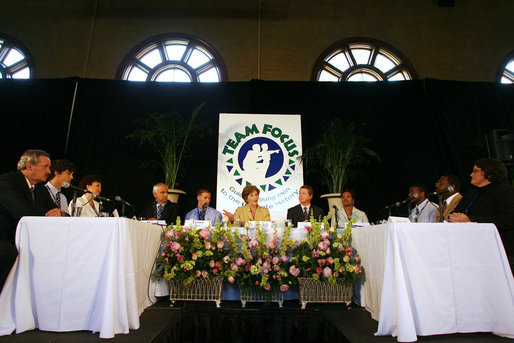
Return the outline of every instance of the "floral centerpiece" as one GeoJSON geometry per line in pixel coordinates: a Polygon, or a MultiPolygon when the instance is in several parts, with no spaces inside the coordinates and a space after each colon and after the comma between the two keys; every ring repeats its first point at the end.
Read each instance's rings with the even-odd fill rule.
{"type": "Polygon", "coordinates": [[[177,225],[174,227],[169,226],[163,235],[163,249],[157,260],[154,276],[158,279],[174,280],[184,285],[187,285],[196,279],[205,279],[217,276],[223,276],[229,265],[231,260],[231,252],[229,247],[226,243],[225,232],[226,230],[218,224],[209,231],[209,228],[199,229],[180,226],[180,220],[177,220],[177,225]]]}
{"type": "Polygon", "coordinates": [[[355,255],[354,250],[349,245],[351,236],[352,222],[350,222],[342,232],[338,233],[335,229],[330,227],[328,221],[328,216],[323,219],[324,227],[329,228],[326,232],[322,230],[322,223],[311,218],[311,226],[307,226],[307,236],[293,251],[293,255],[291,259],[291,272],[294,276],[311,278],[315,280],[325,281],[334,284],[340,279],[347,284],[351,284],[362,277],[362,270],[359,264],[360,260],[359,256],[355,255]]]}

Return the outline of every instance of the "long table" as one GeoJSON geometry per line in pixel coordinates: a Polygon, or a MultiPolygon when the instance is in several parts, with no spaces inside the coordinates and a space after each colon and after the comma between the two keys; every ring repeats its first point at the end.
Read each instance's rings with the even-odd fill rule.
{"type": "Polygon", "coordinates": [[[438,224],[411,223],[388,223],[388,224],[352,229],[353,244],[361,258],[365,273],[365,279],[361,293],[362,304],[378,322],[377,335],[393,335],[401,342],[416,341],[418,336],[454,333],[483,332],[492,332],[501,336],[514,337],[514,279],[499,235],[494,224],[461,223],[438,224]]]}
{"type": "Polygon", "coordinates": [[[10,273],[0,297],[0,335],[11,334],[15,329],[17,333],[38,328],[45,331],[66,331],[87,330],[100,333],[100,338],[112,338],[116,334],[139,328],[139,317],[143,310],[155,300],[148,289],[149,279],[159,246],[162,229],[160,227],[123,218],[71,218],[25,217],[19,221],[16,236],[16,244],[19,251],[18,260],[10,273]]]}

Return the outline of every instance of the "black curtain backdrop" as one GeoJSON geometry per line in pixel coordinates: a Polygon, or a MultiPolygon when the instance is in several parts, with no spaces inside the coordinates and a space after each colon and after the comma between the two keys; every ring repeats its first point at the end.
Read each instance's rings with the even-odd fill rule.
{"type": "MultiPolygon", "coordinates": [[[[399,82],[343,83],[252,81],[209,84],[143,83],[123,81],[70,78],[57,80],[0,80],[0,97],[3,123],[1,133],[4,144],[1,172],[13,170],[21,153],[28,148],[41,148],[51,153],[53,159],[66,158],[77,164],[75,183],[85,174],[96,173],[103,176],[103,195],[112,198],[118,194],[140,209],[152,199],[151,186],[164,179],[160,169],[141,168],[142,162],[156,157],[153,153],[125,137],[137,127],[135,120],[149,113],[162,113],[177,110],[189,115],[198,104],[205,104],[197,118],[216,132],[209,138],[192,140],[190,146],[193,159],[185,161],[178,187],[189,193],[180,199],[181,217],[196,205],[196,189],[211,188],[215,202],[217,163],[217,137],[219,113],[246,113],[301,114],[302,120],[303,150],[315,143],[323,126],[336,117],[355,121],[361,134],[369,138],[369,146],[382,158],[380,163],[374,162],[358,167],[356,177],[346,185],[357,192],[356,206],[367,212],[371,220],[383,219],[387,214],[381,210],[385,205],[406,198],[410,184],[423,183],[433,190],[435,182],[442,173],[455,173],[467,186],[473,161],[487,155],[485,135],[489,129],[514,129],[514,85],[433,80],[429,79],[399,82]],[[77,90],[71,124],[70,116],[75,86],[77,90]]],[[[318,171],[304,169],[304,181],[315,188],[314,203],[327,209],[327,204],[318,196],[329,191],[321,182],[318,171]]]]}

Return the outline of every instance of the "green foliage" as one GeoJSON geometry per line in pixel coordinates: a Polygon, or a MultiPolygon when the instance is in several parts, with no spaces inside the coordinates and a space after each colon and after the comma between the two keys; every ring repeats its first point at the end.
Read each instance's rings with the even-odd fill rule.
{"type": "Polygon", "coordinates": [[[354,166],[368,161],[373,158],[380,160],[377,154],[373,151],[367,148],[368,140],[356,133],[355,123],[351,122],[346,122],[338,118],[329,123],[321,132],[319,142],[307,149],[301,158],[306,164],[322,171],[322,177],[324,182],[332,193],[341,193],[346,183],[352,175],[354,166]]]}
{"type": "Polygon", "coordinates": [[[161,165],[165,175],[165,183],[171,188],[175,188],[177,177],[181,169],[180,168],[181,163],[188,153],[188,140],[211,131],[205,125],[199,124],[192,125],[203,105],[203,103],[194,109],[189,119],[186,119],[180,112],[176,111],[158,114],[156,113],[150,114],[136,121],[139,128],[126,137],[139,140],[140,146],[149,145],[154,152],[158,154],[161,165]]]}

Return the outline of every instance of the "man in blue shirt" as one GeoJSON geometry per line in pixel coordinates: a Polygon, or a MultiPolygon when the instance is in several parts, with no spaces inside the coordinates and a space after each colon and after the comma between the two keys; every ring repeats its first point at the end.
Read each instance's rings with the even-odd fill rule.
{"type": "Polygon", "coordinates": [[[214,208],[208,207],[211,199],[211,192],[206,189],[200,189],[197,193],[197,207],[186,214],[185,220],[210,220],[211,226],[215,226],[218,220],[221,224],[222,218],[222,214],[214,208]]]}

